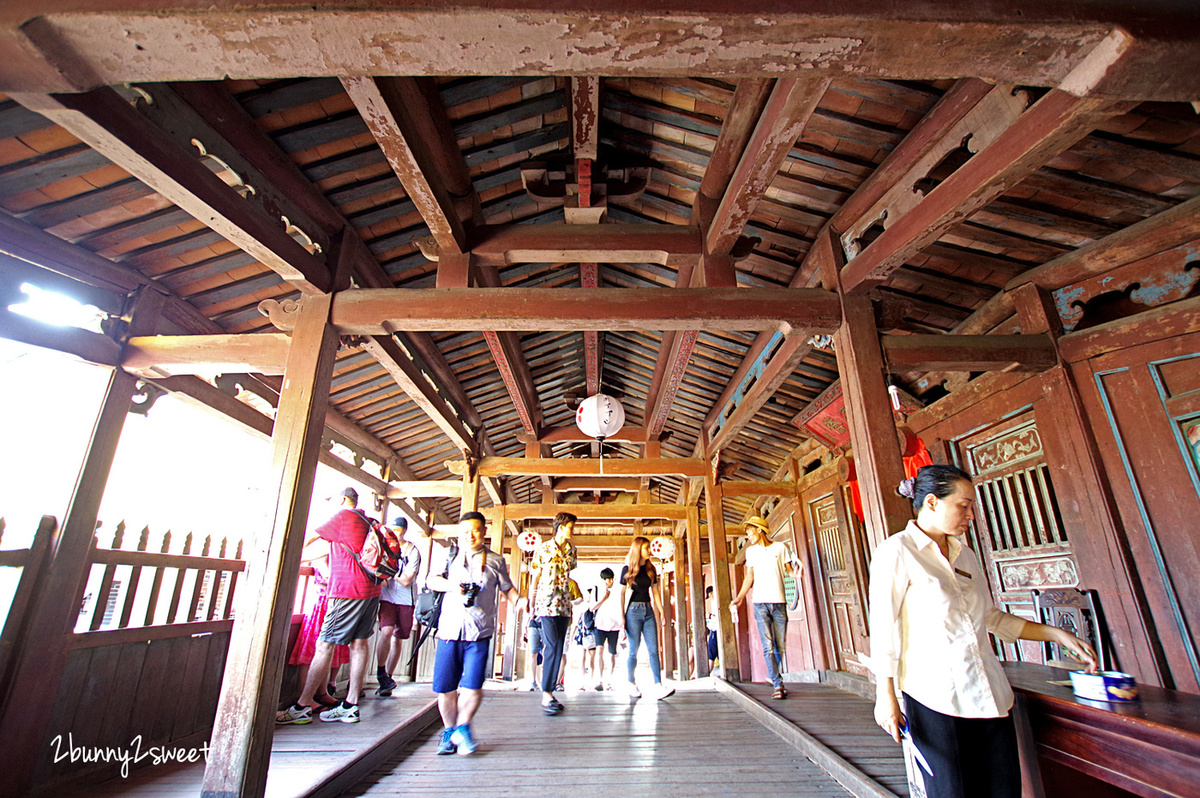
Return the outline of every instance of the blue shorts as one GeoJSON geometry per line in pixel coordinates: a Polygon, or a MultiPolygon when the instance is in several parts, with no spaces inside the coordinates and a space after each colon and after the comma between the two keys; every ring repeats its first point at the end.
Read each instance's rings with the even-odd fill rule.
{"type": "Polygon", "coordinates": [[[491,637],[476,641],[461,641],[437,640],[432,686],[434,693],[451,693],[460,688],[464,689],[477,690],[482,688],[486,673],[491,637]]]}

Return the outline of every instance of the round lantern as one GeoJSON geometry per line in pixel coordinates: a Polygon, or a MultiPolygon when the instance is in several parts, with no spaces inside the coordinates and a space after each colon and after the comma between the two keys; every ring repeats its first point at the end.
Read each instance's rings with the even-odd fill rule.
{"type": "Polygon", "coordinates": [[[529,553],[533,552],[542,541],[539,535],[535,532],[531,530],[527,530],[518,536],[516,542],[517,546],[522,552],[529,553]]]}
{"type": "Polygon", "coordinates": [[[597,393],[581,401],[576,412],[576,424],[584,434],[602,441],[618,432],[624,426],[625,412],[620,402],[614,397],[604,394],[597,393]]]}
{"type": "Polygon", "coordinates": [[[675,543],[672,537],[665,536],[654,537],[650,544],[650,549],[651,555],[660,560],[666,560],[672,558],[675,548],[675,543]]]}

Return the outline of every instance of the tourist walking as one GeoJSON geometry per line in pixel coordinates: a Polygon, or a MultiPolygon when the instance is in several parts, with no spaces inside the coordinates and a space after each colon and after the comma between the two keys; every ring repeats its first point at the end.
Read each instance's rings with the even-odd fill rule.
{"type": "Polygon", "coordinates": [[[786,643],[787,611],[784,581],[785,572],[791,572],[798,580],[802,575],[802,565],[791,557],[784,542],[771,542],[768,522],[760,516],[753,516],[745,524],[750,543],[745,550],[745,577],[738,593],[730,605],[734,611],[748,593],[752,594],[753,609],[769,678],[774,688],[773,699],[785,699],[787,694],[782,681],[786,643]]]}
{"type": "Polygon", "coordinates": [[[539,546],[535,551],[531,567],[534,573],[531,591],[534,615],[539,619],[543,649],[541,681],[543,713],[554,716],[563,711],[564,707],[554,694],[572,612],[572,598],[570,573],[577,565],[576,547],[570,542],[577,517],[569,513],[558,513],[553,520],[553,537],[539,546]]]}
{"type": "Polygon", "coordinates": [[[482,687],[488,671],[490,643],[496,629],[497,591],[503,591],[511,603],[519,601],[519,594],[511,581],[506,560],[483,545],[486,520],[478,511],[463,514],[459,524],[457,549],[446,549],[441,555],[442,561],[430,569],[427,583],[430,589],[444,594],[438,626],[433,681],[443,728],[437,751],[439,755],[452,754],[467,755],[476,751],[477,745],[470,725],[482,702],[482,687]],[[455,552],[453,560],[448,564],[444,560],[455,552]]]}
{"type": "Polygon", "coordinates": [[[656,568],[651,560],[650,543],[647,538],[639,536],[634,538],[620,576],[621,588],[621,604],[624,609],[624,622],[629,648],[627,663],[628,693],[632,699],[642,696],[635,680],[635,671],[639,646],[644,641],[654,682],[654,697],[659,700],[667,698],[674,693],[674,689],[668,689],[662,684],[660,656],[658,642],[658,619],[662,617],[662,609],[657,589],[658,579],[656,568]]]}

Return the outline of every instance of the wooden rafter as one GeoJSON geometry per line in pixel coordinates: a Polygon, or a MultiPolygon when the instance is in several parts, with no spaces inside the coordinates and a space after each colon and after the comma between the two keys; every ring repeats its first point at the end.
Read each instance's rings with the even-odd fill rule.
{"type": "Polygon", "coordinates": [[[146,377],[160,377],[211,372],[215,369],[223,373],[240,373],[244,372],[277,375],[283,373],[290,344],[289,336],[280,333],[168,336],[144,336],[131,338],[125,343],[121,365],[126,371],[146,377]]]}
{"type": "Polygon", "coordinates": [[[755,380],[728,416],[718,420],[718,426],[711,431],[710,449],[716,451],[728,446],[775,393],[812,349],[812,345],[806,342],[806,336],[794,335],[784,339],[769,360],[757,375],[755,380]]]}
{"type": "Polygon", "coordinates": [[[1074,96],[1060,90],[1052,90],[1014,120],[989,144],[898,218],[890,219],[885,231],[861,252],[846,263],[841,278],[846,290],[864,290],[884,282],[911,257],[940,237],[956,224],[997,197],[1080,139],[1106,118],[1130,110],[1131,104],[1102,99],[1074,96]]]}
{"type": "MultiPolygon", "coordinates": [[[[590,442],[596,440],[590,436],[585,435],[577,426],[546,427],[540,430],[535,439],[544,444],[564,442],[590,442]]],[[[648,439],[648,430],[644,427],[625,425],[621,430],[606,438],[606,442],[617,443],[645,443],[648,439]]],[[[519,434],[518,438],[521,442],[526,443],[535,438],[519,434]]]]}
{"type": "Polygon", "coordinates": [[[324,263],[288,235],[281,220],[270,218],[228,185],[202,162],[200,152],[187,150],[145,118],[113,89],[104,88],[77,95],[20,95],[13,98],[55,122],[273,270],[303,292],[316,293],[330,289],[330,274],[324,263]]]}
{"type": "Polygon", "coordinates": [[[342,85],[355,104],[443,253],[460,253],[466,250],[467,232],[444,181],[439,179],[432,150],[437,141],[430,141],[417,118],[419,114],[427,113],[427,102],[414,78],[342,78],[342,85]]]}
{"type": "Polygon", "coordinates": [[[657,519],[680,520],[686,518],[686,509],[683,505],[671,504],[602,504],[598,505],[580,504],[509,504],[504,506],[504,518],[514,520],[552,518],[559,512],[569,512],[581,519],[657,519]]]}

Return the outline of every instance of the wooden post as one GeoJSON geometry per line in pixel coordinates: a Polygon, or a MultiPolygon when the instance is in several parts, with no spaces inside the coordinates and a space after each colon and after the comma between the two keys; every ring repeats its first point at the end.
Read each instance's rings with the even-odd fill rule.
{"type": "Polygon", "coordinates": [[[272,527],[258,536],[246,558],[248,566],[238,593],[239,600],[201,793],[206,798],[262,795],[265,787],[279,691],[287,655],[286,646],[294,599],[294,590],[306,528],[338,340],[337,332],[329,323],[332,295],[306,296],[299,304],[272,440],[272,466],[278,488],[272,527]]]}
{"type": "Polygon", "coordinates": [[[901,530],[912,517],[910,503],[895,492],[904,475],[894,419],[886,384],[880,343],[870,300],[866,296],[844,295],[843,323],[835,336],[836,354],[849,425],[864,513],[864,524],[872,550],[890,535],[901,530]]]}
{"type": "MultiPolygon", "coordinates": [[[[520,627],[523,621],[522,613],[514,603],[509,607],[507,624],[504,633],[501,678],[507,681],[511,681],[519,671],[517,667],[516,656],[518,648],[520,627]]],[[[508,564],[510,576],[515,587],[521,592],[521,580],[522,554],[514,539],[508,557],[508,564]]]]}
{"type": "MultiPolygon", "coordinates": [[[[98,512],[138,378],[118,369],[112,371],[64,520],[52,542],[51,566],[39,581],[37,592],[31,599],[25,628],[35,632],[24,636],[14,657],[6,699],[0,714],[0,739],[5,740],[5,759],[9,764],[0,785],[0,796],[21,795],[27,793],[39,761],[48,754],[48,734],[70,731],[48,729],[69,653],[65,637],[73,632],[88,576],[98,512]]],[[[144,288],[135,300],[129,330],[130,335],[148,334],[155,328],[164,297],[155,288],[144,288]]]]}
{"type": "Polygon", "coordinates": [[[478,510],[478,504],[480,483],[478,473],[472,468],[470,459],[468,459],[468,467],[464,472],[462,479],[462,496],[460,510],[460,517],[466,513],[478,510]]]}
{"type": "Polygon", "coordinates": [[[705,496],[708,520],[708,538],[714,586],[714,593],[717,611],[719,664],[718,675],[727,681],[737,682],[741,680],[738,663],[737,639],[729,606],[732,600],[725,530],[723,518],[723,498],[720,486],[709,469],[705,477],[705,496]]]}
{"type": "Polygon", "coordinates": [[[675,597],[676,649],[677,654],[678,676],[679,681],[687,680],[690,676],[688,650],[688,616],[685,586],[688,560],[686,547],[682,545],[677,545],[675,551],[674,593],[675,597]]]}
{"type": "Polygon", "coordinates": [[[699,518],[699,509],[693,505],[687,508],[686,531],[687,563],[689,576],[692,641],[697,677],[709,676],[707,652],[707,629],[705,613],[705,591],[700,543],[699,518]]]}

